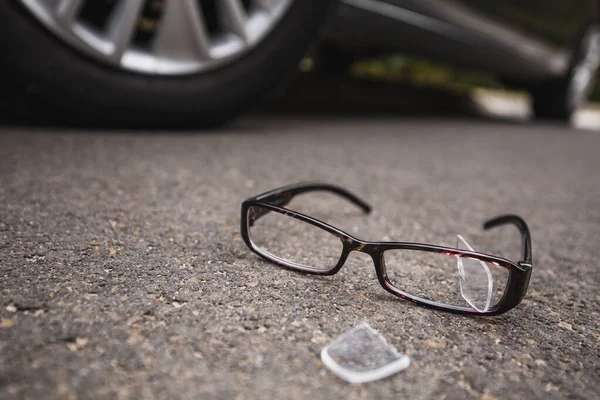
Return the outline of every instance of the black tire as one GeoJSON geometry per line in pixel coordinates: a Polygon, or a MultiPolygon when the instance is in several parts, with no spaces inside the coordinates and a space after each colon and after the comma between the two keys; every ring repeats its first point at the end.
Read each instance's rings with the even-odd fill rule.
{"type": "Polygon", "coordinates": [[[76,126],[113,127],[183,127],[204,128],[224,123],[254,105],[280,83],[295,66],[317,35],[332,2],[328,0],[297,0],[269,35],[255,48],[240,58],[220,68],[198,74],[174,77],[162,77],[138,74],[112,68],[75,51],[48,31],[14,0],[0,3],[0,48],[3,54],[0,71],[3,82],[0,97],[0,112],[5,120],[11,122],[76,126]]]}
{"type": "Polygon", "coordinates": [[[560,82],[545,82],[532,89],[531,94],[534,115],[536,119],[545,119],[568,122],[575,111],[567,106],[566,98],[568,84],[560,82]]]}
{"type": "Polygon", "coordinates": [[[545,81],[540,83],[531,89],[532,103],[535,117],[539,119],[546,119],[564,122],[569,122],[574,112],[585,105],[589,91],[583,96],[585,97],[578,101],[571,100],[570,89],[573,84],[576,69],[587,56],[587,49],[590,41],[593,37],[597,38],[600,34],[600,28],[596,25],[592,25],[583,34],[574,54],[567,74],[561,78],[551,81],[545,81]]]}

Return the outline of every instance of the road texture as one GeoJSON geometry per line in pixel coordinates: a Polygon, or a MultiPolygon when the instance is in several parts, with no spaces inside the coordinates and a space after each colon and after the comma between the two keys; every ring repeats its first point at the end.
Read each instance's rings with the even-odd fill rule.
{"type": "Polygon", "coordinates": [[[0,398],[106,398],[333,399],[399,398],[494,399],[600,398],[600,270],[598,263],[600,236],[600,133],[540,124],[492,121],[479,118],[342,117],[265,115],[245,118],[221,132],[112,132],[2,128],[0,140],[0,398]],[[371,259],[355,253],[336,277],[314,277],[283,270],[258,258],[246,248],[239,235],[240,203],[247,197],[286,184],[308,179],[342,184],[371,203],[375,211],[366,217],[342,201],[328,196],[308,197],[297,206],[363,239],[413,241],[454,246],[457,232],[469,237],[474,247],[518,260],[519,232],[508,229],[497,238],[480,230],[483,220],[504,213],[518,213],[529,222],[533,240],[534,269],[528,295],[519,307],[501,316],[489,318],[465,317],[423,308],[391,296],[377,284],[371,259]],[[339,380],[321,364],[319,353],[328,342],[365,320],[414,361],[406,371],[376,383],[353,385],[339,380]]]}

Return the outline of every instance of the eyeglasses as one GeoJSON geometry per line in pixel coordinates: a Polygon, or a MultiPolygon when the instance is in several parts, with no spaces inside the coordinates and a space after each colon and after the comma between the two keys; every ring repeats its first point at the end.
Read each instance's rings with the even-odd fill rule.
{"type": "Polygon", "coordinates": [[[241,234],[247,246],[258,255],[285,268],[317,275],[333,275],[338,272],[351,252],[356,251],[368,254],[373,260],[378,280],[385,290],[403,299],[437,309],[458,313],[490,316],[504,313],[518,305],[526,294],[532,270],[532,260],[530,234],[527,225],[523,219],[515,215],[500,216],[484,223],[484,230],[507,224],[513,224],[519,229],[522,237],[523,260],[516,263],[500,257],[474,251],[462,236],[458,236],[457,248],[406,242],[374,242],[361,240],[326,223],[301,213],[285,208],[294,196],[307,192],[324,191],[338,195],[356,205],[366,213],[371,212],[371,207],[358,197],[343,188],[323,183],[300,183],[276,189],[248,199],[241,204],[241,234]]]}

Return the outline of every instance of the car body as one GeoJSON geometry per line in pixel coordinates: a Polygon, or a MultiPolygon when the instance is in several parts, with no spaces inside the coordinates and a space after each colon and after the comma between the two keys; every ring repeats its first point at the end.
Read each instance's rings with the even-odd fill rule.
{"type": "Polygon", "coordinates": [[[527,84],[564,75],[579,41],[586,28],[598,20],[599,2],[595,0],[581,0],[570,2],[555,0],[540,1],[531,0],[341,0],[335,15],[325,29],[325,37],[329,41],[356,53],[402,52],[426,57],[463,66],[485,70],[507,79],[527,84]]]}
{"type": "Polygon", "coordinates": [[[322,43],[356,57],[384,53],[408,53],[491,72],[508,85],[528,90],[532,94],[535,116],[566,120],[586,102],[600,61],[599,0],[560,1],[556,0],[342,0],[8,0],[0,4],[0,47],[5,55],[0,71],[4,84],[4,98],[0,100],[0,109],[4,114],[39,123],[132,126],[179,126],[209,127],[228,121],[250,108],[282,82],[321,32],[322,43]]]}

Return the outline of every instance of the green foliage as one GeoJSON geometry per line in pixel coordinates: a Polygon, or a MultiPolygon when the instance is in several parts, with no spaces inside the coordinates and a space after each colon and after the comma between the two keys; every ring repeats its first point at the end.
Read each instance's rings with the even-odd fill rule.
{"type": "Polygon", "coordinates": [[[388,57],[384,57],[356,62],[351,69],[352,76],[382,80],[409,83],[418,86],[442,86],[452,90],[463,91],[473,87],[498,87],[492,76],[474,71],[467,71],[459,70],[448,65],[434,63],[422,59],[401,55],[393,55],[388,57]]]}
{"type": "MultiPolygon", "coordinates": [[[[443,87],[450,90],[463,92],[478,88],[502,88],[501,84],[490,74],[472,70],[460,69],[449,65],[437,63],[405,55],[397,54],[378,58],[358,61],[351,67],[351,74],[356,77],[368,78],[393,82],[404,82],[419,86],[426,86],[443,87]]],[[[594,101],[600,101],[600,84],[597,84],[590,98],[594,101]]]]}

